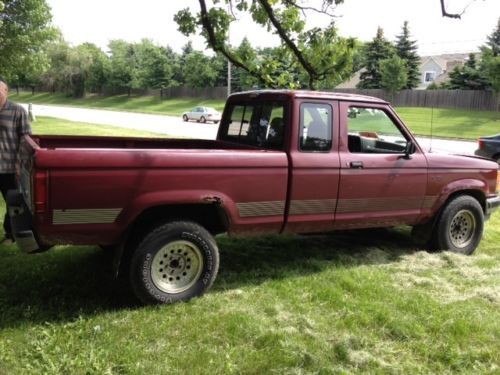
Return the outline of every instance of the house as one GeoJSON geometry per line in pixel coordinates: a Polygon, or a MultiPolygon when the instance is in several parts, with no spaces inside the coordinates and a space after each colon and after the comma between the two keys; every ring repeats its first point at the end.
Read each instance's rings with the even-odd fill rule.
{"type": "Polygon", "coordinates": [[[421,57],[420,69],[421,77],[420,85],[416,88],[420,89],[424,89],[432,83],[440,84],[448,80],[449,74],[456,66],[462,66],[468,58],[469,54],[445,54],[434,56],[421,57]]]}

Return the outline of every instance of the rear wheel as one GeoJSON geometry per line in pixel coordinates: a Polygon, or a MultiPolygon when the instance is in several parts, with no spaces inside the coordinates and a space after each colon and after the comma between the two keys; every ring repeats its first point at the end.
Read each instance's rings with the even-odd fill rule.
{"type": "Polygon", "coordinates": [[[206,118],[203,116],[201,116],[200,120],[202,123],[206,123],[206,118]]]}
{"type": "Polygon", "coordinates": [[[187,115],[183,115],[182,119],[183,117],[183,121],[187,122],[188,120],[188,116],[187,115]]]}
{"type": "Polygon", "coordinates": [[[149,233],[138,247],[132,257],[130,269],[130,280],[135,294],[141,301],[148,304],[155,303],[171,303],[179,301],[186,301],[193,297],[201,295],[210,288],[216,277],[219,264],[218,248],[211,234],[198,224],[184,221],[177,221],[162,225],[149,233]]]}
{"type": "Polygon", "coordinates": [[[484,226],[484,216],[482,208],[478,201],[474,198],[470,196],[458,196],[450,201],[443,210],[434,229],[432,240],[432,247],[437,250],[446,250],[467,255],[472,254],[481,240],[484,226]]]}

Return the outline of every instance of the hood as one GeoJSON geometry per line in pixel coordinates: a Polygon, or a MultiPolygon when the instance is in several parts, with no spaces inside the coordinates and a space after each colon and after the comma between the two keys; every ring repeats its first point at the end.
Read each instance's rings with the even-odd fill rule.
{"type": "Polygon", "coordinates": [[[490,170],[499,168],[499,166],[496,162],[486,158],[478,156],[470,155],[455,155],[432,153],[425,153],[428,163],[429,168],[437,168],[460,169],[486,169],[490,170]]]}

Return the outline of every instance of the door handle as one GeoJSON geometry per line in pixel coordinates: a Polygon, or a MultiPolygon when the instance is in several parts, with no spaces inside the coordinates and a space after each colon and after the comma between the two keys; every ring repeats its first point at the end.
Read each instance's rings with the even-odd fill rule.
{"type": "Polygon", "coordinates": [[[350,163],[350,167],[352,168],[359,169],[363,168],[364,166],[362,161],[351,161],[350,163]]]}

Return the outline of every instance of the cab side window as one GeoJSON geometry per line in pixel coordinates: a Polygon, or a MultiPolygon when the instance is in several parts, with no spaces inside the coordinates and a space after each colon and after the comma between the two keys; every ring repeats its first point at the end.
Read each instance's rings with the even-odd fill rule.
{"type": "Polygon", "coordinates": [[[398,127],[388,115],[382,110],[377,108],[361,107],[357,107],[351,106],[348,111],[348,148],[351,153],[404,153],[408,143],[408,141],[398,127]]]}
{"type": "Polygon", "coordinates": [[[283,149],[285,129],[285,104],[278,102],[249,102],[249,103],[231,104],[228,111],[229,115],[229,122],[221,124],[224,131],[227,125],[227,131],[222,133],[221,138],[229,141],[233,141],[266,149],[277,150],[283,149]]]}
{"type": "Polygon", "coordinates": [[[300,150],[312,152],[325,152],[331,150],[332,140],[332,108],[329,104],[311,103],[302,103],[300,107],[300,150]]]}

